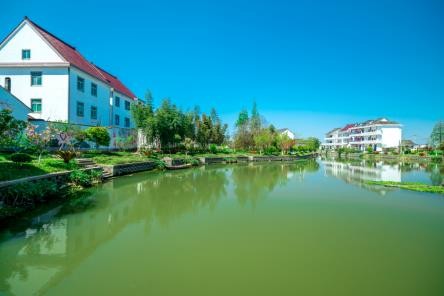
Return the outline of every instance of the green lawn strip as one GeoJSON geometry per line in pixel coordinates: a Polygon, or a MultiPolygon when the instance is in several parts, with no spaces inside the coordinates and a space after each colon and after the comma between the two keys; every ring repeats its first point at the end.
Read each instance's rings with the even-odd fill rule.
{"type": "Polygon", "coordinates": [[[392,187],[421,192],[428,192],[433,193],[444,194],[444,186],[438,186],[412,182],[402,182],[382,181],[367,181],[364,183],[371,185],[377,185],[387,187],[392,187]]]}
{"type": "Polygon", "coordinates": [[[5,159],[0,159],[0,181],[4,181],[17,179],[32,176],[36,176],[56,172],[70,170],[77,168],[77,165],[74,163],[66,164],[60,159],[53,157],[45,157],[40,160],[42,161],[34,160],[29,163],[18,164],[5,159]]]}

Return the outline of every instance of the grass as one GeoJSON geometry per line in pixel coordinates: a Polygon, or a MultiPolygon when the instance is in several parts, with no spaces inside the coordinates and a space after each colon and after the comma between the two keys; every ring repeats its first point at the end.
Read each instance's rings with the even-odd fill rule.
{"type": "Polygon", "coordinates": [[[387,187],[392,187],[409,190],[413,191],[424,192],[436,193],[440,194],[444,194],[444,186],[426,185],[428,184],[409,182],[402,182],[380,181],[367,181],[366,184],[373,185],[377,185],[387,187]]]}
{"type": "Polygon", "coordinates": [[[51,155],[43,157],[39,163],[37,159],[32,160],[32,162],[28,163],[20,164],[9,161],[9,154],[0,154],[0,181],[4,181],[17,179],[31,176],[35,176],[40,175],[67,170],[71,170],[77,168],[77,164],[73,163],[66,164],[59,158],[51,155]]]}

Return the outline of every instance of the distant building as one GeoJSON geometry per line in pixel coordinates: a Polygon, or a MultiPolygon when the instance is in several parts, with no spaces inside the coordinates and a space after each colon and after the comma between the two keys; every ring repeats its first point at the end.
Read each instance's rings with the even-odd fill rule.
{"type": "Polygon", "coordinates": [[[397,148],[400,146],[402,137],[402,127],[399,123],[383,118],[373,120],[369,120],[361,123],[348,124],[342,128],[336,128],[328,132],[322,144],[322,149],[337,149],[343,147],[358,149],[362,151],[370,147],[375,151],[381,151],[385,148],[397,148]]]}
{"type": "Polygon", "coordinates": [[[416,144],[411,140],[402,140],[401,143],[401,147],[405,149],[411,149],[415,148],[416,144]]]}
{"type": "Polygon", "coordinates": [[[283,129],[278,129],[277,132],[279,134],[288,136],[288,137],[293,140],[297,137],[296,136],[292,131],[287,128],[281,128],[283,129]]]}
{"type": "Polygon", "coordinates": [[[20,100],[4,88],[0,86],[0,110],[8,109],[12,111],[12,115],[17,119],[25,121],[27,121],[29,117],[29,115],[33,111],[20,100]]]}
{"type": "Polygon", "coordinates": [[[135,126],[131,116],[130,107],[137,99],[133,92],[120,81],[117,77],[88,61],[76,48],[50,33],[26,17],[0,44],[0,85],[10,92],[33,111],[32,117],[49,121],[64,121],[86,127],[91,126],[106,126],[110,131],[113,146],[117,137],[128,135],[135,126]]]}

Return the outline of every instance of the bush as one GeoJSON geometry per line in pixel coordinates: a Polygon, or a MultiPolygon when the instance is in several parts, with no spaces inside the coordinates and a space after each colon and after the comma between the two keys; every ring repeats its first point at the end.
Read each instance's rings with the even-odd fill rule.
{"type": "Polygon", "coordinates": [[[211,153],[215,154],[219,151],[216,150],[218,150],[216,144],[210,144],[209,148],[211,153]]]}
{"type": "Polygon", "coordinates": [[[40,180],[42,181],[30,182],[25,182],[12,186],[7,187],[1,191],[0,197],[1,195],[0,201],[9,206],[19,206],[28,208],[32,208],[37,204],[45,201],[51,198],[60,196],[59,188],[55,182],[46,180],[40,180]]]}
{"type": "Polygon", "coordinates": [[[199,166],[201,164],[199,159],[193,157],[190,161],[191,165],[194,166],[199,166]]]}
{"type": "Polygon", "coordinates": [[[426,156],[426,153],[423,151],[421,151],[421,153],[420,151],[418,155],[422,157],[426,156]]]}
{"type": "Polygon", "coordinates": [[[32,156],[28,154],[24,153],[15,153],[10,156],[11,161],[12,161],[16,163],[27,163],[32,161],[32,156]]]}
{"type": "Polygon", "coordinates": [[[90,187],[94,184],[99,182],[101,179],[102,175],[100,171],[96,170],[83,171],[81,170],[76,170],[70,173],[69,180],[76,185],[84,187],[90,187]]]}
{"type": "Polygon", "coordinates": [[[64,163],[68,163],[77,156],[77,152],[72,150],[59,150],[55,153],[63,159],[64,163]]]}
{"type": "Polygon", "coordinates": [[[96,143],[96,150],[100,146],[109,146],[109,143],[111,139],[108,132],[107,128],[103,127],[90,127],[85,130],[86,136],[87,139],[96,143]]]}

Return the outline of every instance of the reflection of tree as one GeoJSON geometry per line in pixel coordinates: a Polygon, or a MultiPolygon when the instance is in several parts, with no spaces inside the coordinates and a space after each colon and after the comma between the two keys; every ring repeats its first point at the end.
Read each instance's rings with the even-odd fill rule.
{"type": "Polygon", "coordinates": [[[440,165],[435,163],[436,164],[431,164],[427,166],[426,171],[429,172],[432,185],[439,185],[443,184],[444,178],[444,166],[440,165]]]}
{"type": "MultiPolygon", "coordinates": [[[[155,223],[166,226],[186,214],[196,213],[202,209],[215,209],[220,200],[227,195],[227,188],[231,174],[236,196],[241,204],[251,203],[255,205],[264,193],[271,191],[279,184],[283,184],[293,174],[319,170],[319,166],[316,161],[305,161],[292,163],[241,165],[225,167],[213,166],[174,172],[137,174],[133,176],[119,178],[91,190],[92,195],[86,198],[94,200],[91,209],[89,200],[85,211],[77,211],[71,207],[67,215],[61,214],[57,216],[57,210],[52,210],[52,218],[46,218],[45,223],[25,226],[35,231],[26,238],[17,238],[16,244],[0,245],[1,266],[0,271],[0,291],[12,291],[8,281],[16,276],[24,283],[33,279],[33,275],[28,273],[29,267],[50,268],[59,268],[58,273],[47,280],[39,292],[43,294],[48,289],[54,286],[99,246],[114,237],[130,224],[143,223],[147,234],[155,223]],[[60,220],[63,216],[64,222],[60,220]],[[64,231],[53,231],[55,229],[64,231]]],[[[84,207],[84,203],[80,203],[80,207],[84,207]]],[[[10,237],[17,235],[11,233],[10,237]]]]}
{"type": "Polygon", "coordinates": [[[235,187],[235,194],[240,204],[245,205],[249,202],[253,206],[255,206],[259,200],[263,198],[267,192],[271,192],[278,185],[286,184],[291,173],[300,173],[317,171],[319,168],[319,164],[314,160],[309,160],[292,163],[283,163],[278,165],[274,164],[252,164],[235,168],[232,173],[232,177],[235,187]]]}

